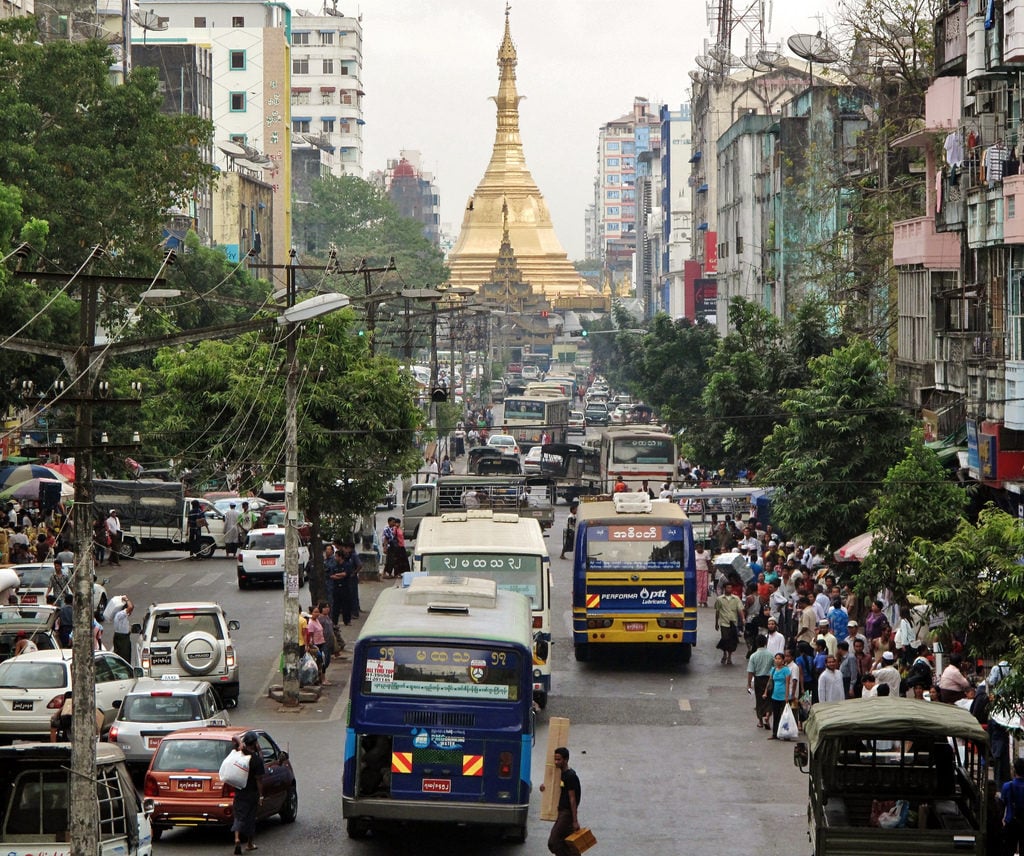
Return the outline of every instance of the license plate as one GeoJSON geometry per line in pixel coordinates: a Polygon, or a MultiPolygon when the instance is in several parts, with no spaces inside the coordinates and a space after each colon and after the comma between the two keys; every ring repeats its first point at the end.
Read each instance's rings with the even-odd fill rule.
{"type": "Polygon", "coordinates": [[[260,562],[262,566],[273,566],[277,564],[277,557],[261,557],[260,562]]]}
{"type": "Polygon", "coordinates": [[[422,791],[428,793],[451,793],[451,779],[422,779],[422,791]]]}
{"type": "Polygon", "coordinates": [[[147,738],[147,748],[152,749],[157,749],[162,739],[161,737],[155,737],[151,736],[147,738]]]}
{"type": "Polygon", "coordinates": [[[15,700],[12,704],[12,711],[32,711],[34,708],[34,700],[15,700]]]}
{"type": "Polygon", "coordinates": [[[151,659],[152,666],[167,666],[171,665],[171,659],[170,655],[154,655],[151,659]]]}
{"type": "Polygon", "coordinates": [[[646,626],[647,626],[645,622],[626,622],[624,625],[624,630],[633,632],[646,630],[646,626]]]}
{"type": "Polygon", "coordinates": [[[177,789],[180,791],[202,791],[204,787],[204,782],[201,780],[179,780],[177,783],[177,789]]]}
{"type": "Polygon", "coordinates": [[[37,604],[38,600],[37,595],[23,595],[20,600],[21,603],[27,605],[33,605],[37,604]]]}

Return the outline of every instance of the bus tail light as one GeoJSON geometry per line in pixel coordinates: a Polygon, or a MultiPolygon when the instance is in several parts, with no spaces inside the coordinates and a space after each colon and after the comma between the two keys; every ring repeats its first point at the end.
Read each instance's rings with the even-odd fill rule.
{"type": "Polygon", "coordinates": [[[512,772],[513,756],[511,752],[503,752],[499,754],[498,777],[503,779],[507,779],[511,778],[512,772]]]}
{"type": "Polygon", "coordinates": [[[684,624],[683,619],[658,619],[657,623],[659,627],[665,628],[682,629],[684,624]]]}
{"type": "Polygon", "coordinates": [[[609,618],[591,618],[587,619],[587,629],[595,629],[608,628],[612,626],[613,620],[609,618]]]}

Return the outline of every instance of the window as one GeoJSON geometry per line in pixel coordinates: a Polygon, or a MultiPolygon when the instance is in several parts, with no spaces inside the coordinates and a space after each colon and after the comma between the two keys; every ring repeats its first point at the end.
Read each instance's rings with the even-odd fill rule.
{"type": "Polygon", "coordinates": [[[330,31],[320,31],[320,45],[334,45],[334,32],[330,31]]]}
{"type": "Polygon", "coordinates": [[[635,219],[636,215],[636,209],[635,205],[624,205],[622,208],[622,214],[624,218],[629,219],[635,219]]]}
{"type": "Polygon", "coordinates": [[[1011,195],[1009,196],[1005,196],[1006,214],[1006,220],[1015,219],[1015,195],[1011,195]]]}
{"type": "Polygon", "coordinates": [[[352,92],[347,90],[340,91],[340,104],[350,105],[355,103],[352,92]]]}
{"type": "Polygon", "coordinates": [[[744,245],[742,236],[737,236],[735,240],[736,240],[736,254],[742,254],[744,250],[744,245]]]}
{"type": "Polygon", "coordinates": [[[607,175],[607,184],[612,185],[618,185],[620,182],[620,176],[615,174],[607,175]]]}
{"type": "Polygon", "coordinates": [[[606,224],[607,231],[611,231],[618,232],[620,227],[620,224],[616,222],[611,222],[606,224]]]}
{"type": "Polygon", "coordinates": [[[606,206],[606,216],[619,216],[620,210],[618,206],[606,206]]]}
{"type": "Polygon", "coordinates": [[[627,189],[622,192],[622,197],[623,201],[635,201],[636,192],[635,189],[627,189]]]}
{"type": "Polygon", "coordinates": [[[616,200],[620,198],[620,190],[606,190],[606,198],[611,200],[612,199],[616,200]]]}
{"type": "Polygon", "coordinates": [[[334,60],[331,58],[326,58],[322,60],[322,74],[334,74],[334,60]]]}
{"type": "Polygon", "coordinates": [[[333,92],[321,92],[321,103],[325,105],[333,104],[335,101],[335,96],[333,92]]]}
{"type": "Polygon", "coordinates": [[[232,50],[229,54],[229,68],[233,71],[246,69],[246,52],[243,50],[232,50]]]}
{"type": "Polygon", "coordinates": [[[346,119],[342,119],[339,124],[339,129],[342,134],[347,134],[351,133],[351,125],[350,120],[346,119]]]}
{"type": "Polygon", "coordinates": [[[635,169],[635,157],[622,157],[622,169],[635,169]]]}
{"type": "Polygon", "coordinates": [[[232,28],[245,28],[245,21],[244,17],[240,16],[232,16],[232,28]]]}
{"type": "Polygon", "coordinates": [[[310,41],[310,34],[307,32],[292,32],[292,42],[293,46],[302,46],[309,45],[310,41]]]}
{"type": "Polygon", "coordinates": [[[293,91],[292,96],[292,105],[308,105],[310,102],[310,93],[307,91],[293,91]]]}
{"type": "Polygon", "coordinates": [[[246,108],[246,92],[230,92],[230,112],[245,112],[246,108]]]}
{"type": "MultiPolygon", "coordinates": [[[[120,781],[115,766],[105,766],[97,771],[97,796],[99,804],[99,837],[101,841],[125,838],[128,832],[126,806],[120,781]]],[[[134,820],[134,810],[132,816],[134,820]]]]}
{"type": "Polygon", "coordinates": [[[322,133],[333,133],[335,129],[335,119],[331,118],[324,118],[322,121],[322,133]]]}
{"type": "Polygon", "coordinates": [[[303,119],[301,120],[293,120],[292,125],[292,129],[293,133],[310,133],[310,121],[303,119]]]}
{"type": "Polygon", "coordinates": [[[620,159],[616,157],[610,157],[606,159],[606,167],[618,167],[620,163],[620,159]]]}
{"type": "Polygon", "coordinates": [[[635,143],[632,141],[628,141],[622,143],[622,153],[628,155],[635,154],[635,143]]]}
{"type": "Polygon", "coordinates": [[[300,58],[302,59],[295,58],[292,63],[292,73],[296,75],[305,75],[309,74],[309,62],[308,58],[300,58]]]}
{"type": "Polygon", "coordinates": [[[193,22],[193,28],[206,28],[207,25],[205,17],[194,17],[193,22]]]}
{"type": "Polygon", "coordinates": [[[611,152],[620,152],[620,144],[617,142],[610,142],[612,141],[606,143],[606,151],[611,152]]]}
{"type": "Polygon", "coordinates": [[[340,74],[343,76],[349,76],[351,72],[349,66],[344,64],[340,66],[340,74]]]}

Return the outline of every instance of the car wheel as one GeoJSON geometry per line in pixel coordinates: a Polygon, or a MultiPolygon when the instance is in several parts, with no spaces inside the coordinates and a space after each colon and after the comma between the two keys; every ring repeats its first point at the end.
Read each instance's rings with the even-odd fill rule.
{"type": "Polygon", "coordinates": [[[576,644],[574,647],[574,652],[575,660],[579,662],[587,662],[589,659],[589,649],[587,644],[576,644]]]}
{"type": "Polygon", "coordinates": [[[119,554],[123,557],[130,558],[134,557],[137,551],[136,543],[130,540],[123,540],[119,549],[119,554]]]}
{"type": "Polygon", "coordinates": [[[370,826],[368,821],[360,818],[348,818],[346,825],[348,836],[353,839],[360,839],[365,838],[370,831],[370,826]]]}
{"type": "Polygon", "coordinates": [[[162,837],[165,827],[153,825],[151,830],[152,834],[152,839],[155,841],[159,841],[162,837]]]}
{"type": "Polygon", "coordinates": [[[241,577],[238,577],[238,586],[239,590],[245,590],[249,588],[249,584],[246,580],[241,577]]]}
{"type": "Polygon", "coordinates": [[[298,805],[297,786],[293,783],[288,793],[283,806],[279,814],[281,819],[285,823],[293,823],[297,817],[298,805]]]}
{"type": "Polygon", "coordinates": [[[528,829],[525,824],[520,827],[512,827],[507,830],[504,835],[505,840],[511,843],[518,844],[522,844],[526,842],[528,829]]]}
{"type": "Polygon", "coordinates": [[[198,554],[200,558],[207,559],[211,558],[215,555],[216,549],[216,542],[212,539],[204,539],[200,544],[198,554]]]}
{"type": "Polygon", "coordinates": [[[199,676],[204,675],[214,670],[219,664],[221,657],[220,643],[209,633],[202,631],[194,631],[185,635],[179,642],[176,649],[177,658],[181,666],[190,674],[199,676]]]}

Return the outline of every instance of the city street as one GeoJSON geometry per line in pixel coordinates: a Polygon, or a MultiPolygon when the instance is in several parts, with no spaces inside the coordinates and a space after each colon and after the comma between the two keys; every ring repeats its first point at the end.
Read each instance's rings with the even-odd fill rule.
{"type": "MultiPolygon", "coordinates": [[[[571,563],[557,559],[561,528],[567,511],[561,504],[548,548],[553,552],[555,662],[552,698],[539,719],[533,759],[535,785],[542,778],[549,715],[569,717],[571,762],[582,780],[581,822],[592,827],[603,853],[680,853],[697,846],[711,853],[738,853],[752,846],[765,855],[807,853],[805,777],[792,764],[792,744],[765,740],[765,732],[755,727],[752,700],[746,692],[744,666],[719,666],[712,610],[702,610],[698,646],[689,665],[682,668],[644,661],[576,664],[571,649],[571,563]]],[[[261,827],[258,842],[262,850],[277,854],[292,846],[348,854],[543,854],[550,824],[539,820],[539,794],[535,794],[527,844],[508,845],[479,831],[399,829],[358,842],[347,839],[340,809],[341,764],[347,691],[347,660],[334,660],[324,698],[292,712],[267,699],[267,687],[277,680],[283,594],[279,587],[238,591],[233,563],[223,557],[196,563],[170,553],[140,554],[138,560],[102,570],[111,594],[126,593],[135,601],[139,619],[148,603],[196,598],[218,600],[242,628],[234,635],[243,677],[240,704],[231,714],[233,723],[264,726],[290,752],[299,784],[300,806],[297,823],[286,827],[274,819],[261,827]]],[[[179,829],[168,831],[155,847],[158,853],[225,853],[229,834],[179,829]]],[[[363,584],[361,594],[364,617],[384,582],[363,584]]]]}

